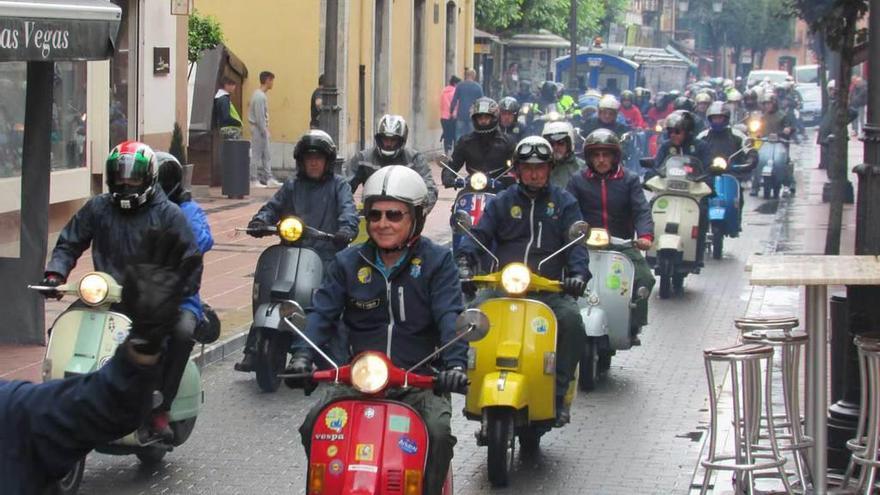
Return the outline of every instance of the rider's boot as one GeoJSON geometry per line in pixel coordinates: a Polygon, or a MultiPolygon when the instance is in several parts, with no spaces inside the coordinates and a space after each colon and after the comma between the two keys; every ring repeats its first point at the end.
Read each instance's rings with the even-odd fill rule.
{"type": "Polygon", "coordinates": [[[250,350],[245,349],[242,360],[234,365],[234,370],[242,372],[250,372],[254,371],[255,361],[254,353],[249,351],[250,350]]]}
{"type": "Polygon", "coordinates": [[[566,403],[564,395],[556,397],[556,416],[555,427],[561,427],[569,423],[571,419],[570,410],[570,405],[566,403]]]}

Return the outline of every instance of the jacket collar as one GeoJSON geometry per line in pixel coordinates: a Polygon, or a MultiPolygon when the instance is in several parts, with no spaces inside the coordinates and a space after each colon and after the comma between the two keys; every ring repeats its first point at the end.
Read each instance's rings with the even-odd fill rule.
{"type": "MultiPolygon", "coordinates": [[[[404,254],[402,258],[398,261],[393,270],[388,277],[389,280],[397,277],[402,272],[405,267],[409,266],[411,259],[421,251],[421,238],[419,237],[412,242],[404,254]]],[[[359,256],[370,264],[375,266],[375,259],[378,254],[378,250],[375,244],[371,241],[366,241],[361,247],[359,251],[359,256]]]]}
{"type": "Polygon", "coordinates": [[[584,170],[583,175],[586,179],[597,179],[604,178],[610,180],[615,180],[623,178],[624,174],[624,168],[618,163],[615,168],[610,171],[606,174],[598,174],[592,167],[592,165],[588,165],[586,169],[584,170]]]}

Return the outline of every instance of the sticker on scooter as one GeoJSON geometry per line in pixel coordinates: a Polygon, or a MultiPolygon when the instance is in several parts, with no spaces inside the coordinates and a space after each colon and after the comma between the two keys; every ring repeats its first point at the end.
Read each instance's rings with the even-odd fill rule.
{"type": "Polygon", "coordinates": [[[660,209],[666,209],[668,206],[668,200],[665,198],[660,198],[656,203],[657,207],[660,209]]]}
{"type": "Polygon", "coordinates": [[[375,409],[371,407],[367,407],[364,412],[364,416],[368,419],[371,419],[375,417],[375,409]]]}
{"type": "Polygon", "coordinates": [[[334,457],[338,452],[338,448],[336,445],[332,445],[327,448],[327,449],[326,453],[328,457],[334,457]]]}
{"type": "Polygon", "coordinates": [[[388,426],[389,431],[401,433],[410,433],[410,419],[405,416],[393,415],[389,415],[388,426]]]}
{"type": "Polygon", "coordinates": [[[549,324],[546,318],[538,316],[534,318],[531,322],[531,326],[533,331],[538,334],[544,334],[548,331],[549,324]]]}
{"type": "Polygon", "coordinates": [[[372,462],[374,458],[374,444],[357,444],[355,452],[355,460],[357,461],[372,462]]]}
{"type": "Polygon", "coordinates": [[[325,420],[325,424],[330,429],[339,432],[344,428],[347,423],[348,416],[346,410],[339,406],[331,408],[326,415],[325,420]]]}
{"type": "Polygon", "coordinates": [[[341,460],[335,459],[329,463],[328,468],[329,474],[334,476],[338,476],[342,474],[344,470],[344,466],[341,460]]]}
{"type": "Polygon", "coordinates": [[[405,453],[410,455],[414,455],[418,453],[418,446],[416,442],[412,439],[406,436],[404,436],[399,439],[398,444],[399,448],[405,453]]]}
{"type": "Polygon", "coordinates": [[[616,290],[620,288],[621,282],[619,275],[615,274],[609,274],[606,278],[606,288],[612,290],[616,290]]]}
{"type": "Polygon", "coordinates": [[[378,466],[372,465],[366,465],[352,464],[354,465],[349,465],[348,470],[350,472],[366,472],[374,474],[378,472],[378,466]]]}

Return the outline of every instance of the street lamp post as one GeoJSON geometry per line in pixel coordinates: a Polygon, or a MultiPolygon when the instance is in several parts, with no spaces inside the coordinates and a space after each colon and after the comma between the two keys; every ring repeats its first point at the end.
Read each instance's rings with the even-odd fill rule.
{"type": "Polygon", "coordinates": [[[322,93],[322,101],[319,118],[320,128],[329,134],[339,147],[339,113],[341,109],[338,105],[337,71],[338,29],[338,0],[326,0],[325,31],[324,87],[322,93]]]}

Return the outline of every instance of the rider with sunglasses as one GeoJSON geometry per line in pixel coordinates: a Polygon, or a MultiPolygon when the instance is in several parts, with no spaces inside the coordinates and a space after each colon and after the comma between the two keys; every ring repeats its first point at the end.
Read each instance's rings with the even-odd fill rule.
{"type": "MultiPolygon", "coordinates": [[[[369,241],[349,248],[337,254],[313,300],[313,310],[308,314],[305,332],[317,346],[328,344],[336,324],[341,319],[347,328],[353,356],[368,350],[384,352],[396,367],[408,369],[455,337],[455,319],[463,309],[458,272],[450,250],[420,236],[426,217],[427,189],[418,173],[404,166],[388,166],[374,173],[364,185],[364,199],[369,241]]],[[[451,404],[448,395],[415,388],[390,390],[388,397],[409,404],[417,410],[426,423],[429,437],[425,493],[440,494],[456,441],[451,431],[451,404]]],[[[459,340],[442,352],[436,390],[443,392],[466,393],[467,344],[459,340]]],[[[308,453],[314,422],[326,404],[338,398],[359,395],[348,387],[330,387],[311,409],[299,431],[308,453]]],[[[312,371],[314,357],[311,349],[301,349],[294,356],[287,371],[298,374],[312,371]]],[[[426,364],[417,374],[434,374],[426,364]]],[[[288,386],[302,385],[290,379],[288,386]]]]}
{"type": "MultiPolygon", "coordinates": [[[[336,147],[331,137],[322,130],[312,129],[303,135],[295,147],[294,152],[297,168],[296,176],[286,182],[275,194],[254,216],[248,225],[249,235],[256,237],[274,235],[264,228],[276,224],[284,217],[294,215],[300,218],[306,225],[328,233],[334,233],[333,241],[305,237],[299,241],[302,246],[314,249],[326,266],[337,252],[345,247],[355,237],[358,227],[358,218],[349,184],[340,176],[334,174],[332,166],[336,159],[336,147]]],[[[254,370],[254,349],[257,337],[256,327],[252,327],[247,339],[242,361],[235,365],[236,371],[249,372],[254,370]]]]}
{"type": "MultiPolygon", "coordinates": [[[[502,267],[512,262],[526,262],[530,270],[550,279],[562,280],[564,293],[529,293],[527,297],[544,302],[552,309],[558,320],[558,354],[556,370],[556,395],[557,425],[561,426],[570,421],[570,414],[565,405],[564,395],[573,376],[585,343],[585,330],[575,299],[583,294],[589,277],[587,248],[580,243],[547,261],[538,269],[539,262],[569,243],[567,232],[571,225],[582,219],[580,209],[574,197],[568,192],[549,183],[554,161],[550,143],[542,137],[532,136],[524,139],[517,145],[514,156],[514,166],[518,182],[500,193],[488,204],[478,225],[474,227],[472,233],[483,245],[496,247],[493,251],[498,258],[502,267]]],[[[467,277],[474,273],[482,250],[470,238],[465,238],[460,248],[460,255],[457,261],[462,275],[467,277]]],[[[493,295],[493,291],[483,291],[474,302],[475,306],[493,295]]],[[[482,267],[484,272],[490,267],[482,267]]]]}

